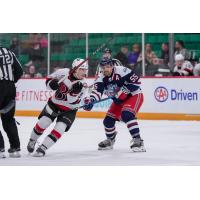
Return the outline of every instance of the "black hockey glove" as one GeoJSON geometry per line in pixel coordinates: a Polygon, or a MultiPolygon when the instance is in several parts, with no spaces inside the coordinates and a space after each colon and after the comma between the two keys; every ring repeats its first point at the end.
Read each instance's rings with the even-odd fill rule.
{"type": "Polygon", "coordinates": [[[80,93],[83,87],[83,86],[82,82],[79,81],[77,82],[76,83],[72,85],[71,92],[71,93],[78,94],[80,93]]]}
{"type": "Polygon", "coordinates": [[[173,72],[173,76],[184,76],[186,75],[182,72],[173,72]]]}
{"type": "Polygon", "coordinates": [[[57,90],[59,87],[58,80],[56,79],[52,79],[49,84],[50,88],[53,90],[57,90]]]}
{"type": "Polygon", "coordinates": [[[173,72],[173,76],[181,76],[181,73],[177,72],[173,72]]]}

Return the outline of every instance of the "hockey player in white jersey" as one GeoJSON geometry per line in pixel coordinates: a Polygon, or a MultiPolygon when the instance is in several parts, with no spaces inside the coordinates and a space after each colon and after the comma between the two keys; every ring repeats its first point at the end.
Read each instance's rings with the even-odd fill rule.
{"type": "Polygon", "coordinates": [[[92,102],[99,101],[101,98],[103,93],[113,99],[113,102],[108,110],[103,122],[105,128],[105,132],[107,139],[103,141],[98,144],[98,150],[107,150],[112,149],[115,142],[115,139],[117,134],[115,126],[116,121],[121,121],[126,124],[130,134],[132,138],[130,147],[133,152],[145,152],[143,141],[140,136],[140,132],[136,116],[143,102],[143,95],[140,86],[140,77],[133,71],[129,69],[122,66],[113,66],[112,59],[108,58],[103,58],[100,63],[100,65],[102,72],[95,82],[94,87],[89,97],[84,100],[86,105],[83,109],[90,111],[93,106],[92,102]]]}
{"type": "Polygon", "coordinates": [[[193,74],[193,65],[188,61],[184,60],[184,56],[181,54],[177,54],[175,57],[175,62],[176,64],[173,71],[173,75],[176,76],[192,76],[193,74]]]}
{"type": "Polygon", "coordinates": [[[38,118],[40,120],[36,124],[32,131],[27,147],[28,152],[33,154],[33,156],[38,157],[44,156],[47,149],[49,149],[63,134],[69,130],[75,119],[77,110],[74,108],[77,108],[85,91],[84,85],[86,84],[84,77],[87,75],[88,67],[86,63],[82,63],[85,61],[82,59],[78,58],[73,61],[71,70],[67,69],[61,69],[55,72],[47,77],[46,84],[48,89],[55,90],[55,94],[51,97],[49,99],[47,104],[42,111],[38,118]],[[43,133],[45,130],[56,119],[56,123],[53,129],[49,135],[47,135],[41,145],[36,149],[35,153],[34,153],[35,146],[38,139],[43,133]]]}

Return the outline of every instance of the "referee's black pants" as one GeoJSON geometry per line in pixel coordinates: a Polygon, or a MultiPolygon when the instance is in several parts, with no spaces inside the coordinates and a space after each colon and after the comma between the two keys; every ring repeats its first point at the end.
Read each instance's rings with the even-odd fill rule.
{"type": "MultiPolygon", "coordinates": [[[[15,110],[15,105],[10,111],[4,114],[1,114],[2,126],[8,137],[10,145],[10,148],[14,148],[15,149],[20,148],[20,143],[17,126],[16,127],[16,122],[14,118],[15,110]]],[[[0,109],[4,108],[11,100],[15,100],[16,92],[15,84],[13,83],[14,82],[1,80],[0,83],[0,109]]],[[[0,149],[2,148],[5,149],[3,137],[0,131],[0,149]]]]}

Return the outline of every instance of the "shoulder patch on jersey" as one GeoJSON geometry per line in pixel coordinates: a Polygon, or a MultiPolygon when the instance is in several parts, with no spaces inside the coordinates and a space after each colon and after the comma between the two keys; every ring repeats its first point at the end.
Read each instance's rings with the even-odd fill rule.
{"type": "Polygon", "coordinates": [[[126,72],[128,68],[124,67],[123,71],[126,72]]]}

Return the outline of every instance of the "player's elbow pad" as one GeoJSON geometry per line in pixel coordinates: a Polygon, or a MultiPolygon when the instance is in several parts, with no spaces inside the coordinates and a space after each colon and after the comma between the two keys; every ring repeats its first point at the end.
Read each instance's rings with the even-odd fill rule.
{"type": "Polygon", "coordinates": [[[57,90],[59,87],[58,80],[57,79],[53,79],[48,82],[47,83],[48,86],[53,90],[57,90]]]}
{"type": "Polygon", "coordinates": [[[138,90],[140,87],[140,86],[132,84],[128,84],[127,86],[126,84],[126,88],[131,92],[138,90]]]}

